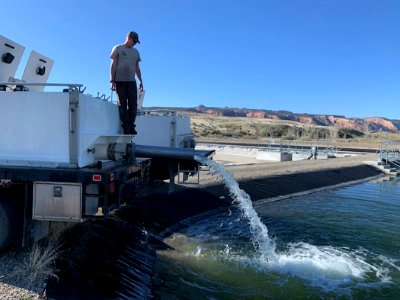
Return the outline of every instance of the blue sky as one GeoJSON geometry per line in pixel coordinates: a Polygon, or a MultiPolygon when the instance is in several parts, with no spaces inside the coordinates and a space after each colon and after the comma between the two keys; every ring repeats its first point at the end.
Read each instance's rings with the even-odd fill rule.
{"type": "Polygon", "coordinates": [[[87,92],[95,95],[99,92],[110,94],[109,81],[110,52],[113,45],[123,42],[128,30],[138,31],[141,43],[138,47],[142,57],[141,67],[146,91],[145,106],[176,106],[193,107],[201,104],[216,107],[240,107],[276,110],[287,110],[298,113],[337,114],[352,117],[380,116],[400,120],[400,0],[210,0],[80,1],[70,0],[32,1],[22,0],[0,11],[0,34],[26,47],[24,57],[16,77],[20,76],[31,49],[56,60],[48,82],[81,83],[87,86],[87,92]]]}

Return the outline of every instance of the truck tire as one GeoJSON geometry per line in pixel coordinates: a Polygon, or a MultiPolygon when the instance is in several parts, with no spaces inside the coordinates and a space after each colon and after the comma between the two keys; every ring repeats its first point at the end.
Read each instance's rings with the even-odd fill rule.
{"type": "Polygon", "coordinates": [[[1,191],[0,194],[0,250],[2,250],[13,244],[18,239],[18,235],[21,226],[18,211],[18,206],[16,202],[12,200],[8,192],[1,191]]]}

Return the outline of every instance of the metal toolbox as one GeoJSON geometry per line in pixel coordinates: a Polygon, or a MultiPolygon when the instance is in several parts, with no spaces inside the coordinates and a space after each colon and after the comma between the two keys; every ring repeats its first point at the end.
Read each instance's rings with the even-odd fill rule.
{"type": "Polygon", "coordinates": [[[36,220],[61,221],[73,221],[78,222],[82,220],[82,185],[78,183],[62,183],[40,182],[34,182],[33,189],[33,219],[36,220]]]}

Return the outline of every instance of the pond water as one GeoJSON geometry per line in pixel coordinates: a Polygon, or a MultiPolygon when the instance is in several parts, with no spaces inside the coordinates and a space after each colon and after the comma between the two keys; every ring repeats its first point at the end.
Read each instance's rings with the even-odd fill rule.
{"type": "Polygon", "coordinates": [[[284,200],[248,207],[248,195],[233,184],[230,188],[235,202],[229,209],[217,211],[186,221],[184,229],[164,240],[176,250],[159,251],[154,282],[155,297],[170,299],[211,299],[400,299],[400,179],[375,181],[284,200]]]}

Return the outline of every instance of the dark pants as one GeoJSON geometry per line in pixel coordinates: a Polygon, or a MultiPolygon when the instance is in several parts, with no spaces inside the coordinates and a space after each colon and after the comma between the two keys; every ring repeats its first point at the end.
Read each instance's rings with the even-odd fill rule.
{"type": "Polygon", "coordinates": [[[116,82],[116,92],[118,96],[118,101],[120,118],[122,127],[125,134],[130,134],[134,133],[135,127],[135,122],[137,111],[137,87],[135,81],[130,81],[128,82],[116,82]]]}

